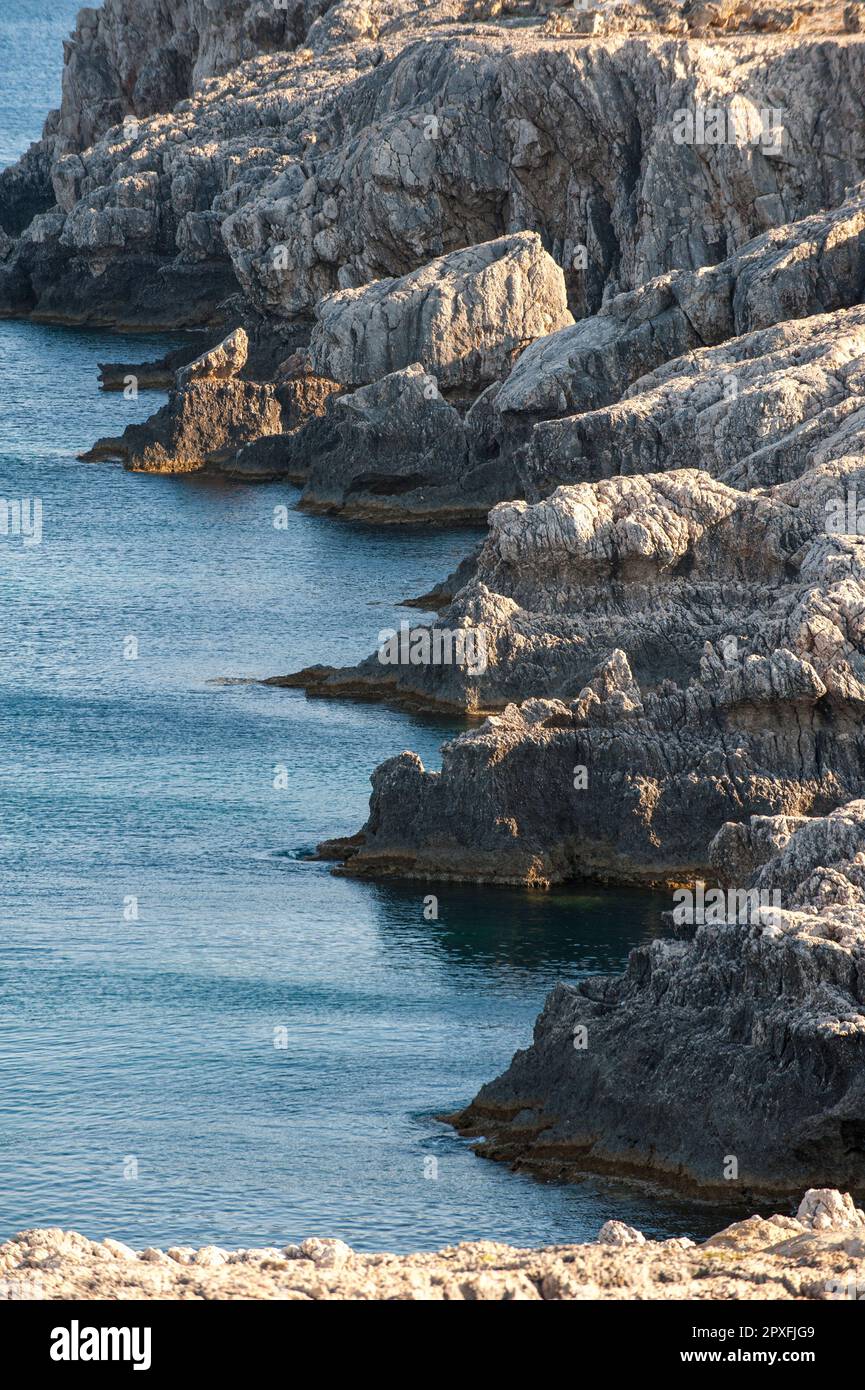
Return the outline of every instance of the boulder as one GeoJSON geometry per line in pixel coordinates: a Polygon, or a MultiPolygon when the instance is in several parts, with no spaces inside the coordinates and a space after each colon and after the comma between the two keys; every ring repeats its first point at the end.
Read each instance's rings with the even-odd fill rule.
{"type": "Polygon", "coordinates": [[[248,336],[242,327],[238,327],[218,344],[178,370],[176,374],[175,383],[178,390],[194,381],[228,380],[240,373],[247,363],[249,344],[248,336]]]}
{"type": "Polygon", "coordinates": [[[176,473],[196,471],[209,466],[215,467],[232,459],[243,444],[263,436],[280,434],[282,426],[281,410],[272,385],[255,383],[233,378],[194,381],[170,394],[169,401],[145,422],[128,426],[121,438],[104,438],[79,457],[88,462],[120,458],[130,470],[149,472],[176,473]]]}
{"type": "Polygon", "coordinates": [[[440,388],[476,391],[507,373],[516,356],[533,340],[572,323],[562,271],[547,254],[537,233],[522,232],[440,257],[401,279],[382,279],[362,288],[342,290],[320,301],[310,345],[313,370],[347,385],[359,387],[417,362],[436,377],[440,388]]]}

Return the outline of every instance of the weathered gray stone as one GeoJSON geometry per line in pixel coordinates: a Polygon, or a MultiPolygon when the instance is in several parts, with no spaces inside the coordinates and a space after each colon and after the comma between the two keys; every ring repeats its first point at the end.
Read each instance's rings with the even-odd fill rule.
{"type": "Polygon", "coordinates": [[[436,259],[399,280],[384,279],[358,289],[343,290],[322,300],[317,307],[318,320],[309,346],[314,371],[351,386],[364,385],[417,362],[434,375],[440,387],[475,390],[507,374],[516,356],[532,341],[574,322],[568,309],[563,273],[545,251],[537,234],[525,231],[436,259]]]}
{"type": "Polygon", "coordinates": [[[243,327],[238,327],[221,342],[177,371],[175,381],[178,390],[193,381],[210,380],[227,380],[237,375],[246,366],[250,342],[243,327]]]}
{"type": "MultiPolygon", "coordinates": [[[[865,878],[865,802],[859,801],[795,830],[784,849],[744,888],[757,892],[773,883],[781,905],[760,908],[747,920],[728,894],[717,918],[691,927],[690,939],[658,940],[632,951],[625,974],[558,986],[549,994],[529,1048],[516,1054],[504,1076],[484,1087],[466,1111],[453,1119],[462,1132],[485,1136],[479,1152],[549,1174],[599,1170],[652,1178],[671,1186],[711,1192],[795,1192],[804,1187],[863,1190],[865,1175],[865,929],[861,909],[809,904],[808,882],[828,872],[865,878]],[[858,859],[847,859],[854,843],[858,859]]],[[[865,1218],[846,1195],[821,1191],[806,1193],[797,1224],[811,1231],[861,1232],[865,1218]]]]}
{"type": "Polygon", "coordinates": [[[788,322],[675,358],[637,381],[616,404],[536,425],[520,467],[526,497],[545,497],[561,483],[591,481],[620,474],[645,473],[693,466],[695,461],[714,477],[739,488],[763,487],[796,478],[812,465],[861,450],[865,434],[865,308],[861,306],[788,322]]]}
{"type": "Polygon", "coordinates": [[[721,263],[762,232],[839,204],[846,188],[865,176],[858,99],[863,83],[863,44],[822,7],[823,34],[767,43],[746,15],[735,43],[711,37],[665,36],[662,17],[650,33],[636,11],[630,21],[634,35],[562,43],[541,21],[466,24],[461,0],[439,0],[422,8],[397,0],[375,39],[376,20],[337,6],[320,24],[315,47],[286,52],[285,34],[302,38],[315,14],[315,4],[281,13],[267,6],[136,0],[140,23],[128,27],[119,1],[90,13],[69,53],[63,109],[32,172],[8,175],[28,191],[8,226],[0,197],[0,224],[17,234],[32,211],[46,211],[45,168],[67,225],[52,242],[24,241],[0,274],[0,304],[6,311],[100,322],[165,323],[172,302],[177,321],[211,323],[219,302],[239,284],[256,307],[275,314],[310,315],[323,296],[389,276],[403,276],[436,257],[515,232],[536,230],[565,274],[572,312],[598,311],[605,293],[635,289],[654,276],[721,263]],[[676,113],[701,104],[732,112],[780,112],[784,139],[777,148],[741,141],[702,149],[672,137],[676,113]],[[131,105],[139,125],[121,124],[131,105]],[[135,48],[148,35],[148,56],[135,48]]]}
{"type": "Polygon", "coordinates": [[[720,264],[692,270],[674,270],[605,302],[597,313],[531,346],[523,353],[496,397],[494,430],[502,446],[512,449],[525,440],[538,420],[581,413],[616,403],[636,380],[682,354],[778,324],[861,303],[865,286],[865,187],[860,185],[839,207],[763,233],[720,264]]]}
{"type": "Polygon", "coordinates": [[[798,1208],[797,1218],[803,1225],[812,1230],[860,1230],[865,1228],[865,1213],[855,1206],[849,1194],[830,1189],[811,1189],[806,1192],[798,1208]]]}

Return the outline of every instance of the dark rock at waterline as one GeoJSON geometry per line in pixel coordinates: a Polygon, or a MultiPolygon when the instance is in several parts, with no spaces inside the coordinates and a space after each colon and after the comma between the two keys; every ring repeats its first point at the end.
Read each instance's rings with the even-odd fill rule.
{"type": "MultiPolygon", "coordinates": [[[[823,667],[780,647],[767,657],[743,656],[726,664],[713,652],[697,679],[683,689],[668,681],[656,692],[641,691],[621,650],[613,653],[575,700],[525,699],[443,746],[441,772],[429,773],[415,754],[405,752],[375,769],[364,844],[345,867],[352,874],[548,885],[578,878],[627,883],[670,883],[706,871],[706,842],[725,821],[754,815],[819,813],[842,801],[865,795],[865,688],[828,655],[823,667]]],[[[404,674],[394,698],[412,698],[411,679],[404,674]]],[[[311,693],[320,693],[322,678],[317,675],[311,693]]]]}
{"type": "Polygon", "coordinates": [[[458,409],[442,396],[435,380],[417,362],[355,392],[332,396],[323,417],[300,430],[292,447],[298,474],[303,470],[307,478],[300,504],[306,509],[383,522],[425,520],[440,522],[480,522],[508,486],[495,466],[470,458],[465,423],[458,409]]]}
{"type": "Polygon", "coordinates": [[[165,473],[191,472],[220,463],[234,456],[243,443],[260,435],[277,434],[281,428],[281,411],[272,386],[232,379],[195,381],[172,394],[168,403],[142,424],[129,425],[121,437],[100,439],[81,459],[90,462],[106,459],[120,459],[132,470],[165,473]]]}
{"type": "Polygon", "coordinates": [[[223,302],[238,291],[237,279],[226,260],[201,260],[186,262],[129,250],[101,261],[84,258],[69,258],[59,252],[58,241],[63,222],[62,214],[50,211],[34,219],[24,240],[18,243],[15,254],[0,265],[0,316],[31,317],[36,321],[117,329],[192,329],[223,324],[223,302]]]}
{"type": "Polygon", "coordinates": [[[231,460],[243,445],[262,436],[278,435],[283,427],[282,411],[273,385],[243,380],[238,374],[247,366],[249,341],[245,328],[239,326],[220,341],[180,367],[166,404],[143,423],[129,425],[121,438],[101,438],[81,460],[122,459],[130,469],[166,473],[194,471],[231,460]]]}
{"type": "Polygon", "coordinates": [[[98,363],[100,389],[107,392],[124,391],[133,379],[138,391],[150,390],[168,391],[174,384],[177,371],[189,362],[191,353],[190,346],[183,346],[169,351],[160,358],[140,363],[118,363],[114,362],[98,363]]]}
{"type": "Polygon", "coordinates": [[[52,209],[56,201],[51,181],[51,169],[55,141],[50,140],[33,143],[19,161],[0,172],[0,228],[11,237],[19,237],[35,217],[52,209]]]}
{"type": "MultiPolygon", "coordinates": [[[[722,923],[697,925],[692,941],[656,940],[633,951],[624,974],[555,986],[535,1026],[533,1042],[451,1122],[465,1135],[484,1135],[478,1153],[550,1176],[575,1176],[586,1171],[627,1175],[709,1194],[797,1192],[803,1186],[865,1189],[865,805],[859,800],[817,820],[771,818],[771,833],[754,817],[754,840],[769,856],[749,885],[781,906],[760,906],[748,922],[740,911],[725,913],[722,923]]],[[[709,856],[727,862],[726,841],[748,831],[737,825],[723,828],[709,856]]]]}

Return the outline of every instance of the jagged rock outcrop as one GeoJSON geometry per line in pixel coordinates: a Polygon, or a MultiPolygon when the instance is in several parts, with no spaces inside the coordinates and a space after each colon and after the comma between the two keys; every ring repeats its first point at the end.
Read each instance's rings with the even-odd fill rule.
{"type": "Polygon", "coordinates": [[[839,207],[767,231],[720,264],[670,272],[606,301],[596,314],[531,346],[522,355],[496,396],[494,430],[501,447],[512,451],[529,438],[533,425],[542,419],[578,414],[617,402],[639,378],[685,353],[781,323],[859,304],[865,292],[865,187],[860,185],[839,207]]]}
{"type": "Polygon", "coordinates": [[[191,382],[202,380],[227,380],[241,373],[247,362],[249,349],[248,337],[243,327],[238,327],[217,345],[201,354],[191,362],[178,369],[175,379],[176,388],[180,390],[191,382]]]}
{"type": "Polygon", "coordinates": [[[140,119],[171,110],[212,75],[225,72],[261,52],[286,50],[300,42],[307,27],[327,5],[310,0],[193,0],[105,0],[99,8],[81,9],[74,33],[65,44],[61,108],[51,126],[64,151],[82,151],[95,143],[109,128],[131,115],[140,119]]]}
{"type": "Polygon", "coordinates": [[[221,342],[176,372],[175,387],[171,390],[168,402],[144,423],[129,425],[120,438],[103,438],[81,457],[85,462],[119,458],[132,470],[155,472],[187,472],[222,463],[232,458],[243,445],[262,436],[278,435],[282,428],[282,411],[273,385],[242,380],[237,375],[247,363],[248,339],[243,328],[236,329],[221,342]]]}
{"type": "Polygon", "coordinates": [[[365,385],[418,362],[434,376],[441,390],[475,391],[505,375],[521,351],[535,339],[571,325],[562,270],[545,251],[537,233],[522,232],[449,254],[398,280],[384,279],[357,289],[340,291],[321,300],[316,309],[317,321],[310,340],[312,370],[349,386],[365,385]]]}
{"type": "Polygon", "coordinates": [[[741,492],[690,469],[560,488],[543,502],[502,504],[490,512],[488,537],[479,554],[437,601],[444,608],[431,627],[411,630],[431,633],[430,655],[388,662],[378,650],[354,668],[317,668],[282,679],[316,694],[358,695],[489,712],[532,696],[572,701],[615,645],[624,648],[641,688],[657,691],[666,680],[683,686],[702,673],[709,684],[741,662],[787,649],[827,671],[851,661],[858,681],[865,680],[858,612],[865,599],[861,576],[862,542],[848,513],[859,493],[865,501],[865,458],[848,454],[815,467],[793,482],[758,492],[741,492]],[[435,635],[469,632],[483,660],[436,660],[435,635]]]}
{"type": "Polygon", "coordinates": [[[676,358],[641,378],[613,405],[537,425],[520,464],[525,497],[545,497],[561,482],[593,481],[601,477],[689,467],[695,459],[714,477],[740,488],[763,487],[795,478],[815,464],[862,448],[865,417],[862,374],[865,369],[865,307],[859,305],[833,313],[791,321],[676,358]]]}
{"type": "MultiPolygon", "coordinates": [[[[666,885],[715,876],[730,891],[781,896],[771,915],[702,923],[634,952],[625,975],[553,991],[529,1049],[457,1119],[461,1129],[487,1135],[485,1152],[557,1175],[590,1167],[710,1191],[798,1192],[810,1182],[863,1189],[865,980],[865,517],[865,239],[865,46],[853,8],[821,3],[793,12],[738,5],[613,4],[597,15],[551,16],[483,0],[468,18],[459,0],[375,5],[290,0],[287,8],[229,0],[113,0],[83,15],[67,55],[63,105],[24,160],[0,177],[0,313],[109,325],[211,327],[204,354],[147,366],[144,385],[177,371],[167,406],[89,453],[157,472],[212,469],[303,484],[302,506],[370,520],[478,520],[493,506],[487,543],[426,601],[447,606],[434,624],[387,636],[378,652],[347,672],[320,667],[275,680],[316,694],[357,695],[496,714],[445,746],[440,774],[406,752],[375,770],[369,820],[358,835],[319,847],[348,873],[549,885],[579,878],[666,885]]],[[[826,1230],[860,1231],[861,1215],[834,1193],[810,1192],[790,1239],[803,1260],[826,1230]]],[[[614,1222],[604,1236],[605,1257],[634,1258],[635,1233],[614,1222]]],[[[560,1296],[527,1272],[505,1296],[560,1296]]],[[[351,1255],[311,1245],[303,1257],[330,1269],[351,1255]]],[[[102,375],[116,387],[122,363],[102,375]]]]}
{"type": "Polygon", "coordinates": [[[51,172],[56,141],[51,138],[33,144],[15,164],[0,171],[0,229],[4,236],[18,238],[35,217],[51,210],[56,201],[51,180],[51,172]]]}
{"type": "MultiPolygon", "coordinates": [[[[405,1255],[357,1253],[340,1240],[308,1238],[298,1245],[234,1251],[214,1246],[135,1250],[111,1237],[101,1242],[55,1228],[30,1229],[0,1245],[0,1274],[10,1298],[85,1299],[161,1298],[334,1300],[535,1301],[619,1299],[801,1299],[857,1302],[865,1292],[865,1219],[845,1192],[806,1192],[797,1215],[754,1216],[728,1226],[705,1241],[645,1239],[638,1231],[626,1242],[600,1239],[594,1243],[526,1250],[483,1239],[438,1251],[405,1255]]],[[[621,1222],[608,1222],[604,1228],[623,1227],[621,1222]]]]}
{"type": "Polygon", "coordinates": [[[147,390],[167,391],[175,385],[177,371],[188,363],[190,358],[190,347],[186,345],[168,351],[160,358],[141,363],[99,362],[99,382],[101,390],[109,392],[124,391],[133,382],[138,391],[147,390]]]}
{"type": "MultiPolygon", "coordinates": [[[[750,848],[769,855],[749,881],[729,884],[723,873],[746,830],[739,824],[722,827],[710,852],[729,888],[715,918],[693,920],[677,938],[657,940],[632,952],[624,975],[559,985],[549,994],[529,1048],[516,1054],[508,1070],[452,1120],[462,1132],[486,1136],[477,1151],[549,1174],[613,1171],[703,1192],[794,1193],[807,1186],[865,1192],[865,809],[859,800],[813,821],[772,820],[772,837],[758,820],[750,848]]],[[[810,1193],[800,1208],[800,1218],[813,1229],[833,1225],[863,1234],[863,1215],[823,1193],[810,1193]]]]}
{"type": "MultiPolygon", "coordinates": [[[[345,859],[346,873],[463,879],[545,885],[583,877],[629,882],[668,882],[706,871],[706,840],[723,822],[753,814],[811,814],[865,792],[865,741],[860,722],[865,699],[862,636],[862,541],[838,536],[817,542],[802,569],[813,585],[789,596],[789,612],[773,615],[795,639],[796,650],[767,642],[763,652],[739,649],[737,642],[707,648],[696,676],[684,687],[664,678],[655,692],[639,688],[624,652],[616,650],[574,699],[527,698],[444,746],[441,773],[426,772],[418,756],[406,752],[382,765],[373,773],[369,820],[355,840],[322,847],[322,853],[345,859]]],[[[292,682],[313,685],[327,676],[314,670],[292,682]]]]}
{"type": "Polygon", "coordinates": [[[65,44],[62,98],[55,129],[65,150],[79,151],[88,148],[109,128],[130,115],[140,118],[171,110],[209,78],[265,51],[283,52],[299,44],[309,26],[327,6],[327,0],[252,0],[105,0],[99,9],[82,9],[73,37],[65,44]]]}
{"type": "MultiPolygon", "coordinates": [[[[349,394],[331,382],[322,394],[319,409],[278,439],[260,441],[242,450],[226,467],[233,475],[247,477],[284,477],[304,486],[299,505],[308,510],[385,523],[432,519],[436,522],[483,522],[501,493],[501,468],[470,459],[461,415],[439,392],[437,380],[416,363],[349,394]]],[[[284,389],[279,393],[285,410],[284,389]]]]}
{"type": "MultiPolygon", "coordinates": [[[[574,312],[599,308],[604,286],[633,287],[664,270],[718,261],[768,227],[842,200],[843,184],[828,192],[822,151],[800,140],[798,124],[818,92],[809,90],[818,67],[828,61],[841,85],[832,92],[821,86],[818,103],[848,107],[846,64],[861,61],[856,40],[839,43],[836,58],[824,44],[816,67],[813,48],[755,42],[753,51],[669,40],[563,44],[536,31],[520,32],[492,26],[414,47],[407,22],[401,53],[382,42],[384,63],[357,91],[341,90],[316,145],[323,149],[311,183],[261,190],[256,205],[233,212],[224,231],[241,283],[254,300],[298,312],[338,284],[354,285],[408,270],[456,246],[477,243],[521,226],[537,229],[567,274],[574,312]],[[780,159],[731,142],[715,155],[672,140],[673,112],[698,102],[740,103],[741,112],[781,109],[795,92],[780,159]],[[361,125],[348,109],[366,114],[364,86],[377,87],[377,119],[361,125]],[[290,299],[286,299],[272,252],[284,246],[290,299]],[[808,207],[801,190],[820,186],[825,196],[808,207]]],[[[838,111],[838,124],[851,135],[833,142],[832,176],[842,173],[834,156],[847,152],[848,184],[857,178],[853,108],[838,111]]]]}
{"type": "Polygon", "coordinates": [[[64,42],[61,107],[47,117],[42,140],[35,143],[14,170],[0,173],[0,225],[17,236],[37,213],[50,209],[55,200],[51,180],[53,166],[62,156],[88,149],[113,126],[169,112],[210,77],[262,52],[283,52],[297,46],[314,20],[327,7],[327,0],[104,0],[102,6],[81,8],[73,34],[64,42]]]}
{"type": "MultiPolygon", "coordinates": [[[[298,432],[293,456],[298,460],[298,475],[306,480],[300,504],[314,511],[336,511],[359,518],[404,520],[409,513],[420,517],[432,510],[439,521],[444,513],[443,492],[460,493],[460,484],[468,472],[467,453],[460,415],[440,394],[436,382],[418,362],[352,394],[333,395],[324,416],[298,432]]],[[[485,515],[481,488],[471,488],[462,495],[479,520],[485,515]]]]}
{"type": "Polygon", "coordinates": [[[308,341],[308,327],[272,321],[252,312],[249,305],[238,295],[220,305],[220,329],[185,335],[183,342],[153,361],[130,363],[109,362],[99,363],[99,382],[102,390],[110,391],[125,390],[133,377],[138,390],[169,390],[176,385],[177,372],[195,358],[215,349],[236,331],[241,330],[246,336],[246,361],[237,373],[248,380],[275,383],[281,403],[286,407],[291,397],[291,391],[282,399],[287,379],[304,355],[297,350],[308,341]]]}
{"type": "Polygon", "coordinates": [[[279,434],[282,424],[281,410],[272,385],[233,379],[195,382],[172,394],[168,403],[142,424],[129,425],[120,438],[103,438],[81,456],[82,461],[92,462],[108,459],[121,459],[130,470],[165,473],[184,473],[222,464],[234,457],[242,445],[261,436],[279,434]]]}
{"type": "MultiPolygon", "coordinates": [[[[370,449],[362,424],[368,397],[357,398],[355,437],[335,452],[315,433],[291,450],[294,477],[311,480],[306,500],[331,510],[389,520],[428,516],[441,521],[474,520],[501,499],[547,496],[561,482],[692,464],[696,440],[699,463],[738,487],[776,481],[800,469],[804,449],[814,450],[823,431],[830,443],[850,448],[850,432],[859,424],[858,361],[862,344],[862,295],[865,288],[865,201],[861,189],[839,209],[766,234],[722,266],[670,274],[607,302],[599,314],[539,339],[520,356],[510,374],[482,393],[458,424],[453,418],[434,469],[417,470],[410,422],[401,415],[388,428],[384,454],[406,452],[405,469],[386,467],[393,484],[384,499],[355,497],[370,469],[370,449]],[[814,309],[849,304],[849,312],[817,315],[814,309]],[[713,341],[721,344],[715,352],[698,351],[713,341]],[[540,421],[565,417],[541,429],[540,421]],[[837,430],[849,418],[845,436],[837,430]]],[[[429,430],[439,417],[428,390],[416,406],[429,430]]],[[[377,305],[384,292],[374,285],[356,295],[377,305]]],[[[349,367],[334,360],[324,364],[349,376],[349,367]]],[[[357,353],[366,355],[352,318],[357,353]]],[[[385,326],[376,341],[387,342],[385,326]]]]}

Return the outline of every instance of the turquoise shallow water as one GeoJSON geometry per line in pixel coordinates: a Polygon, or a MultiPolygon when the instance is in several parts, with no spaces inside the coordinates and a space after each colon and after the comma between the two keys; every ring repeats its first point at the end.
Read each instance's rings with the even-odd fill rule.
{"type": "MultiPolygon", "coordinates": [[[[400,622],[397,599],[426,590],[463,556],[473,537],[465,531],[371,529],[291,513],[287,530],[273,529],[273,506],[296,500],[293,490],[130,476],[116,466],[78,464],[76,451],[156,407],[157,396],[131,402],[96,391],[97,358],[141,359],[165,347],[166,339],[122,338],[8,322],[0,325],[0,497],[42,500],[42,544],[0,536],[0,1238],[28,1224],[57,1224],[142,1245],[178,1242],[245,1245],[337,1234],[362,1249],[431,1247],[479,1235],[533,1245],[589,1237],[612,1215],[661,1234],[709,1232],[720,1214],[607,1184],[546,1185],[480,1160],[433,1116],[463,1104],[526,1043],[546,991],[557,979],[620,968],[630,948],[657,929],[659,903],[648,894],[574,892],[552,896],[442,887],[438,922],[423,920],[423,886],[353,884],[300,857],[318,839],[358,828],[364,817],[374,763],[409,746],[435,767],[440,743],[457,725],[368,705],[307,701],[299,692],[212,683],[222,675],[273,675],[316,661],[347,663],[373,649],[379,629],[400,622]],[[287,768],[287,789],[273,788],[276,767],[287,768]]],[[[36,4],[44,39],[9,42],[18,5],[3,17],[0,36],[24,103],[0,150],[21,149],[56,96],[58,6],[36,4]]]]}

